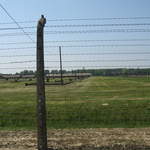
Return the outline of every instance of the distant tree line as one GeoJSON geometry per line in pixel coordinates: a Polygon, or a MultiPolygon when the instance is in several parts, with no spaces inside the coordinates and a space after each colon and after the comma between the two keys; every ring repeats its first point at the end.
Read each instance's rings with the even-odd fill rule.
{"type": "MultiPolygon", "coordinates": [[[[118,69],[81,69],[69,71],[65,70],[61,71],[64,73],[62,74],[67,73],[90,73],[94,76],[121,76],[125,75],[123,76],[136,75],[150,75],[150,68],[146,69],[131,69],[122,68],[118,69]]],[[[29,70],[25,70],[23,71],[22,71],[18,73],[15,74],[19,75],[35,75],[36,73],[35,71],[29,70]]],[[[58,74],[61,72],[58,70],[54,70],[48,71],[50,70],[45,70],[45,74],[58,74]]]]}
{"type": "Polygon", "coordinates": [[[131,69],[122,68],[118,69],[94,69],[78,70],[79,73],[85,72],[83,73],[90,73],[94,76],[128,76],[133,75],[137,76],[140,75],[138,76],[146,75],[150,75],[150,69],[131,69]]]}

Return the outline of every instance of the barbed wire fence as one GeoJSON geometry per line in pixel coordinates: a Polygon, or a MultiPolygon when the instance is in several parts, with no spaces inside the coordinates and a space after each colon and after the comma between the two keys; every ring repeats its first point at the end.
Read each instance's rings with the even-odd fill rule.
{"type": "MultiPolygon", "coordinates": [[[[150,122],[148,115],[149,115],[149,108],[147,105],[149,102],[149,89],[150,47],[150,38],[149,34],[150,30],[150,17],[133,17],[129,18],[94,18],[72,19],[61,19],[47,20],[47,24],[45,28],[45,69],[52,73],[56,76],[50,77],[49,82],[56,83],[54,86],[46,85],[47,114],[47,124],[49,128],[68,128],[115,127],[130,127],[147,126],[150,122]],[[64,82],[69,82],[71,83],[63,86],[57,84],[61,79],[55,75],[60,73],[60,58],[59,48],[61,45],[62,67],[64,74],[71,74],[88,73],[92,70],[95,72],[100,69],[105,71],[113,69],[121,69],[125,71],[128,69],[145,69],[144,77],[140,74],[140,78],[124,77],[104,77],[96,77],[96,76],[83,80],[78,80],[76,76],[63,78],[64,82]],[[137,102],[137,100],[142,100],[144,101],[137,102]]],[[[0,22],[0,38],[2,39],[0,43],[0,70],[1,76],[6,75],[13,75],[25,70],[36,72],[36,48],[34,40],[36,36],[36,21],[23,21],[18,23],[22,25],[21,27],[34,41],[28,41],[24,35],[24,33],[19,32],[20,27],[15,27],[14,22],[0,22]]],[[[36,123],[35,111],[33,109],[35,106],[34,98],[35,100],[34,83],[36,82],[34,77],[23,79],[15,76],[15,82],[11,79],[1,78],[2,85],[1,96],[0,128],[34,128],[36,123]],[[32,84],[31,86],[24,86],[25,83],[32,84]]]]}

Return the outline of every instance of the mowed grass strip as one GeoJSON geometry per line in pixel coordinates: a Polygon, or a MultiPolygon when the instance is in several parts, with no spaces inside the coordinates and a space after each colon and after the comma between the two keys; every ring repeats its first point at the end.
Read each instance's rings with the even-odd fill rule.
{"type": "MultiPolygon", "coordinates": [[[[47,119],[47,124],[49,128],[83,128],[116,127],[150,127],[150,79],[146,77],[138,77],[134,78],[128,77],[92,77],[81,81],[77,81],[68,85],[62,86],[46,86],[47,119]]],[[[0,129],[32,129],[36,128],[36,86],[24,86],[24,82],[0,81],[0,129]]]]}

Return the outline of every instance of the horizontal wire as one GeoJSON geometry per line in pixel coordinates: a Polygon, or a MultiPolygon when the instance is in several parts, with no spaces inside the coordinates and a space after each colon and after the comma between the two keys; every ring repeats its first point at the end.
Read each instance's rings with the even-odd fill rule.
{"type": "MultiPolygon", "coordinates": [[[[35,21],[31,20],[33,21],[16,21],[20,24],[33,23],[37,23],[39,21],[35,21]]],[[[4,25],[15,24],[14,22],[0,22],[0,25],[4,25]]],[[[37,20],[38,20],[38,19],[37,18],[37,20]]]]}
{"type": "Polygon", "coordinates": [[[36,62],[35,60],[30,60],[26,61],[15,61],[3,63],[0,63],[1,64],[18,64],[19,62],[19,64],[22,63],[23,63],[36,62]]]}
{"type": "MultiPolygon", "coordinates": [[[[65,62],[102,62],[100,61],[105,62],[117,62],[130,61],[150,61],[150,59],[128,59],[122,60],[124,59],[118,60],[114,59],[114,60],[109,59],[107,60],[102,59],[100,60],[76,60],[62,61],[65,62]]],[[[61,62],[59,61],[44,61],[47,62],[61,62]]]]}
{"type": "Polygon", "coordinates": [[[112,26],[110,27],[115,26],[149,26],[150,24],[150,23],[131,23],[125,24],[126,23],[122,24],[71,24],[57,25],[48,25],[45,27],[50,28],[54,28],[52,27],[57,28],[64,27],[62,28],[67,27],[99,27],[112,26]]]}
{"type": "MultiPolygon", "coordinates": [[[[145,54],[150,54],[150,52],[139,52],[131,53],[133,52],[129,53],[128,52],[126,53],[127,52],[122,53],[118,53],[114,52],[115,53],[65,53],[61,55],[64,56],[68,56],[68,55],[72,56],[77,55],[78,56],[79,55],[83,56],[81,55],[115,55],[130,54],[134,54],[138,55],[145,54]]],[[[28,57],[32,56],[36,57],[36,55],[4,55],[0,56],[1,57],[9,57],[7,58],[12,57],[28,57]]],[[[45,54],[45,56],[59,56],[59,54],[55,54],[57,53],[53,54],[55,53],[51,54],[45,54]]]]}
{"type": "Polygon", "coordinates": [[[7,58],[12,57],[28,57],[32,56],[36,57],[36,55],[4,55],[0,56],[1,57],[9,57],[7,58]]]}
{"type": "MultiPolygon", "coordinates": [[[[119,67],[124,68],[135,68],[146,67],[150,68],[150,65],[141,65],[137,66],[139,65],[134,66],[130,65],[124,66],[119,65],[121,66],[117,65],[119,66],[111,66],[113,65],[107,66],[81,66],[82,65],[78,66],[63,66],[63,68],[81,68],[82,70],[83,67],[86,68],[84,67],[95,68],[119,68],[117,67],[121,68],[119,67]]],[[[61,68],[58,66],[53,66],[49,67],[44,67],[48,69],[49,68],[57,68],[55,67],[61,68]]]]}
{"type": "Polygon", "coordinates": [[[21,50],[30,49],[36,49],[36,47],[19,47],[17,48],[4,48],[0,49],[0,51],[11,50],[18,50],[23,49],[21,50]]]}
{"type": "MultiPolygon", "coordinates": [[[[71,24],[57,25],[48,25],[44,27],[49,28],[59,28],[74,27],[104,27],[108,26],[106,27],[119,26],[149,26],[150,24],[150,23],[129,23],[127,24],[71,24]]],[[[21,28],[13,27],[9,27],[5,28],[0,28],[0,30],[18,30],[21,28]]],[[[38,27],[35,26],[25,26],[27,27],[22,27],[22,29],[33,29],[38,27]]]]}
{"type": "Polygon", "coordinates": [[[86,33],[107,33],[111,32],[109,33],[118,32],[124,32],[128,33],[137,32],[150,32],[150,29],[106,29],[104,30],[86,30],[72,31],[48,31],[44,33],[47,34],[72,34],[79,33],[77,34],[86,33]]]}
{"type": "MultiPolygon", "coordinates": [[[[136,32],[150,32],[150,29],[107,29],[103,30],[78,30],[66,31],[68,30],[60,31],[46,31],[43,33],[48,34],[74,34],[79,33],[77,34],[88,33],[106,33],[121,32],[131,33],[136,32]]],[[[6,33],[4,34],[0,34],[1,37],[8,36],[21,36],[25,34],[21,33],[6,33]]],[[[37,33],[35,32],[28,32],[29,35],[34,35],[37,33]]]]}
{"type": "MultiPolygon", "coordinates": [[[[43,43],[69,43],[73,42],[71,43],[78,42],[76,43],[81,42],[109,42],[113,41],[111,42],[115,41],[113,42],[118,41],[150,41],[150,39],[107,39],[109,40],[105,39],[103,40],[62,40],[50,41],[46,41],[43,43]]],[[[11,43],[7,42],[9,43],[0,43],[0,45],[8,45],[23,44],[36,44],[32,42],[9,42],[11,43]]]]}
{"type": "Polygon", "coordinates": [[[36,67],[10,67],[8,68],[4,67],[0,67],[0,69],[12,70],[17,69],[36,69],[36,67]]]}
{"type": "MultiPolygon", "coordinates": [[[[124,62],[135,61],[150,61],[150,59],[123,59],[119,60],[115,59],[110,59],[106,60],[102,59],[100,60],[71,60],[65,61],[65,60],[62,62],[102,62],[100,61],[105,62],[123,62],[126,61],[124,62]]],[[[11,62],[1,63],[0,64],[12,64],[23,63],[27,63],[34,62],[35,64],[36,60],[28,60],[26,61],[15,61],[11,62]]],[[[53,62],[58,63],[61,61],[44,61],[47,62],[53,62]]]]}
{"type": "Polygon", "coordinates": [[[88,21],[92,20],[90,21],[97,20],[129,20],[127,19],[131,20],[134,19],[132,20],[145,19],[150,19],[150,17],[109,17],[107,18],[79,18],[65,19],[49,19],[46,21],[88,21]]]}
{"type": "MultiPolygon", "coordinates": [[[[150,54],[150,52],[139,52],[131,53],[133,52],[127,53],[129,52],[125,53],[127,52],[119,53],[113,52],[115,53],[72,53],[68,54],[70,53],[62,54],[63,55],[116,55],[120,54],[118,55],[127,54],[141,54],[139,55],[144,54],[150,54]]],[[[53,55],[60,55],[58,54],[52,54],[53,55]]],[[[51,55],[51,54],[50,54],[50,55],[51,55]]]]}
{"type": "MultiPolygon", "coordinates": [[[[62,47],[66,48],[81,47],[82,48],[83,47],[87,48],[85,47],[125,47],[128,46],[126,47],[131,46],[136,47],[136,46],[140,47],[144,46],[148,47],[146,46],[150,46],[150,44],[106,44],[104,45],[63,45],[60,47],[64,48],[62,47]]],[[[12,50],[16,50],[23,49],[21,50],[30,49],[36,49],[36,47],[19,47],[17,48],[4,48],[0,49],[0,51],[12,50]]],[[[60,46],[52,45],[48,45],[50,46],[45,46],[45,48],[57,48],[60,46]]]]}
{"type": "Polygon", "coordinates": [[[105,46],[111,47],[124,46],[150,46],[150,44],[106,44],[104,45],[63,45],[60,47],[107,47],[105,46]]]}
{"type": "MultiPolygon", "coordinates": [[[[62,21],[92,21],[96,20],[94,21],[98,20],[96,21],[101,20],[137,20],[150,19],[150,17],[109,17],[105,18],[77,18],[63,19],[47,19],[47,22],[52,22],[59,21],[57,22],[62,21]]],[[[35,21],[32,20],[30,21],[19,21],[18,23],[22,24],[27,23],[35,23],[38,21],[34,20],[35,21]]],[[[0,24],[16,24],[13,22],[0,22],[0,24]]]]}
{"type": "MultiPolygon", "coordinates": [[[[1,31],[10,30],[19,30],[21,28],[13,27],[8,27],[6,28],[0,28],[1,31]]],[[[29,27],[22,27],[22,29],[32,29],[37,27],[35,26],[29,26],[31,27],[27,26],[29,27]]]]}
{"type": "MultiPolygon", "coordinates": [[[[64,48],[62,47],[67,48],[76,47],[74,48],[79,47],[86,47],[84,48],[89,47],[120,47],[133,46],[134,47],[139,46],[137,47],[144,46],[150,46],[150,44],[107,44],[103,45],[62,45],[61,47],[64,48]]],[[[36,47],[18,47],[16,48],[4,48],[0,49],[0,51],[13,50],[18,50],[23,49],[21,50],[30,49],[36,49],[36,47]]],[[[45,48],[57,48],[60,46],[53,45],[49,45],[51,46],[45,46],[45,48]]]]}
{"type": "MultiPolygon", "coordinates": [[[[123,66],[119,65],[115,66],[109,65],[111,66],[83,66],[79,65],[81,66],[64,66],[62,67],[67,69],[70,68],[75,68],[80,69],[78,68],[83,69],[81,68],[85,67],[83,68],[88,67],[85,69],[90,68],[150,68],[150,65],[135,65],[137,66],[132,65],[128,65],[124,66],[123,64],[123,66]]],[[[0,67],[0,69],[12,70],[17,69],[36,69],[36,65],[35,67],[8,67],[10,68],[4,67],[0,67]]],[[[48,66],[44,68],[46,69],[51,69],[56,68],[54,69],[59,68],[61,67],[59,66],[54,66],[48,67],[48,66]]]]}

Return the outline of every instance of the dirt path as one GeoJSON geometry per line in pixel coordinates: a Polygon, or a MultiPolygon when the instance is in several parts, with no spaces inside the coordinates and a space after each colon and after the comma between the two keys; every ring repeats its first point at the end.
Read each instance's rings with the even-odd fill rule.
{"type": "MultiPolygon", "coordinates": [[[[48,144],[49,148],[65,150],[118,150],[150,150],[150,128],[130,129],[105,129],[101,128],[103,129],[76,129],[68,130],[70,129],[60,130],[49,130],[48,133],[48,144]]],[[[35,150],[36,148],[36,132],[30,131],[0,131],[0,150],[35,150]]]]}

